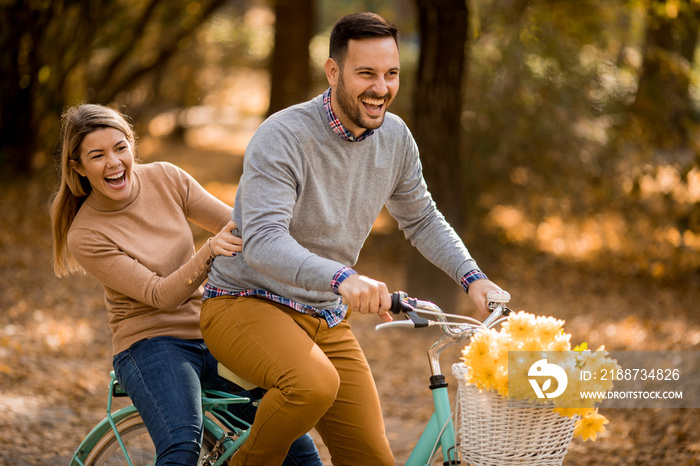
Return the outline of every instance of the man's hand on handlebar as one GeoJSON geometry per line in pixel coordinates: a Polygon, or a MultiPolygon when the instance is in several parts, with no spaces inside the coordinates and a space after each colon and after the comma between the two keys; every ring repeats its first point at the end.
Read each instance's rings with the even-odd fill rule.
{"type": "Polygon", "coordinates": [[[353,312],[359,312],[363,314],[376,314],[385,322],[389,322],[393,320],[391,316],[387,313],[391,306],[391,298],[385,283],[377,281],[363,275],[353,274],[345,279],[338,288],[343,300],[353,312]]]}
{"type": "Polygon", "coordinates": [[[501,288],[494,283],[487,279],[482,279],[472,282],[469,286],[468,291],[468,295],[477,308],[483,318],[484,318],[491,314],[487,307],[487,295],[489,291],[496,290],[501,290],[501,288]]]}

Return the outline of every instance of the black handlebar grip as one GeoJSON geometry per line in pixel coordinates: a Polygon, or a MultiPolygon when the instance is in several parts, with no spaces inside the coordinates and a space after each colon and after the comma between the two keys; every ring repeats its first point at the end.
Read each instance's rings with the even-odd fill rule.
{"type": "Polygon", "coordinates": [[[402,312],[406,312],[413,311],[414,308],[402,300],[407,297],[407,294],[403,292],[394,292],[391,296],[391,306],[389,310],[395,314],[398,314],[402,312]]]}

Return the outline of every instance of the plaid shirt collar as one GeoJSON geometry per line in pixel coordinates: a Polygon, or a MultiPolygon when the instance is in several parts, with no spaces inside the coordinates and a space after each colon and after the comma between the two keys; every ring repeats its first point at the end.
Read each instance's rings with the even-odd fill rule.
{"type": "Polygon", "coordinates": [[[347,141],[354,142],[362,141],[374,133],[374,130],[366,130],[360,137],[356,137],[340,122],[332,108],[331,103],[331,86],[323,93],[323,103],[329,122],[331,129],[342,138],[347,141]]]}

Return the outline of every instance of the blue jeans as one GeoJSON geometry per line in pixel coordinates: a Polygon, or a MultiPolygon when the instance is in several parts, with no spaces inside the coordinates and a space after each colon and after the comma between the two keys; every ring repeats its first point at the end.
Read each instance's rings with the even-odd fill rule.
{"type": "MultiPolygon", "coordinates": [[[[201,387],[231,392],[232,385],[218,375],[217,362],[211,354],[203,340],[186,340],[170,337],[158,337],[140,341],[115,356],[113,362],[116,377],[138,410],[156,447],[157,457],[157,466],[172,465],[190,466],[197,464],[203,435],[203,415],[201,407],[201,387]]],[[[322,466],[318,451],[311,437],[307,434],[293,442],[283,466],[322,466]]],[[[256,409],[251,405],[231,405],[231,411],[238,409],[234,414],[252,422],[256,409]]]]}

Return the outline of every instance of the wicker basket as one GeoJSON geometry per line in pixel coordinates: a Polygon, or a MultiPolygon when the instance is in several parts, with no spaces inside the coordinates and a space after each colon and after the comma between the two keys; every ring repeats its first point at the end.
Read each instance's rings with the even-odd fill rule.
{"type": "Polygon", "coordinates": [[[504,399],[495,392],[481,391],[464,380],[468,368],[463,363],[453,364],[453,373],[459,381],[458,392],[458,417],[456,424],[460,452],[463,463],[481,466],[530,465],[561,465],[569,447],[573,435],[575,420],[553,412],[551,406],[545,406],[526,401],[504,399]]]}

